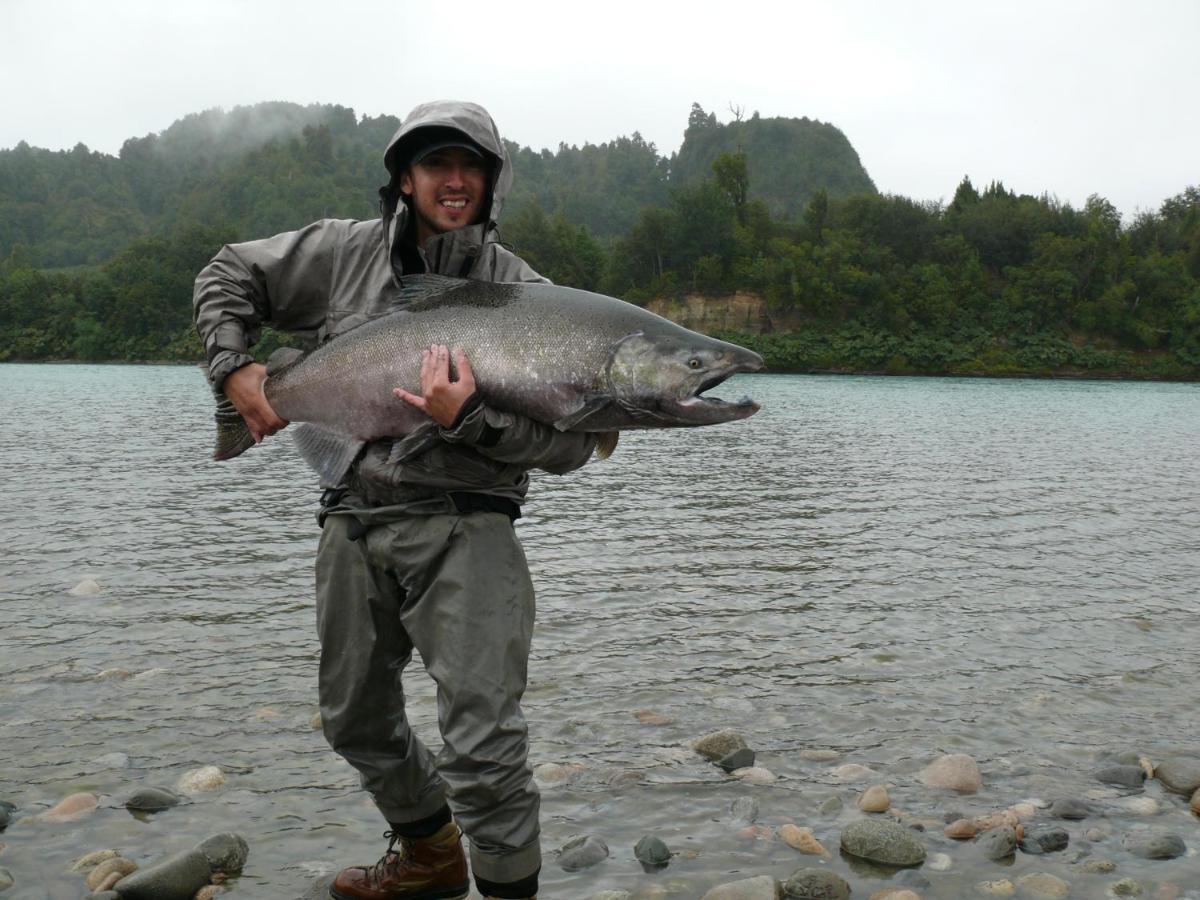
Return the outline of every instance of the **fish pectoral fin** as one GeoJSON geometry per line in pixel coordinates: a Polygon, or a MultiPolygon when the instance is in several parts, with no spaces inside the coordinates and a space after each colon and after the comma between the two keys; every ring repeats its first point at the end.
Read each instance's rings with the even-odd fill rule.
{"type": "Polygon", "coordinates": [[[366,443],[310,424],[304,424],[291,431],[296,448],[303,459],[319,476],[321,488],[339,487],[350,467],[361,452],[366,443]]]}
{"type": "Polygon", "coordinates": [[[595,457],[600,460],[608,459],[616,449],[620,435],[621,433],[617,431],[599,433],[596,447],[594,451],[595,457]]]}
{"type": "Polygon", "coordinates": [[[577,427],[589,418],[606,409],[612,404],[612,398],[607,395],[594,395],[585,401],[580,407],[553,423],[553,427],[560,431],[577,430],[588,430],[577,427]]]}
{"type": "Polygon", "coordinates": [[[393,443],[387,462],[391,465],[396,465],[416,457],[436,444],[440,441],[439,425],[431,421],[421,426],[403,438],[393,443]]]}

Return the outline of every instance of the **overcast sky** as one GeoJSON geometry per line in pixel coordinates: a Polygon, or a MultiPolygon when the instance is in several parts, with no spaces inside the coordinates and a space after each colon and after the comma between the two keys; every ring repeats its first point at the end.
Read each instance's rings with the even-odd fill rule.
{"type": "Polygon", "coordinates": [[[671,2],[608,0],[598,3],[373,0],[0,0],[0,148],[20,142],[61,150],[77,143],[115,155],[126,138],[161,131],[186,113],[271,100],[341,104],[363,115],[403,115],[418,102],[444,97],[476,100],[489,108],[506,138],[537,148],[600,142],[638,131],[667,155],[678,148],[693,101],[727,122],[731,103],[762,116],[811,117],[835,124],[847,135],[880,190],[923,200],[948,200],[965,174],[979,186],[996,179],[1021,193],[1050,193],[1079,207],[1092,192],[1106,197],[1128,216],[1200,182],[1200,0],[972,3],[967,0],[799,2],[752,0],[671,2]]]}

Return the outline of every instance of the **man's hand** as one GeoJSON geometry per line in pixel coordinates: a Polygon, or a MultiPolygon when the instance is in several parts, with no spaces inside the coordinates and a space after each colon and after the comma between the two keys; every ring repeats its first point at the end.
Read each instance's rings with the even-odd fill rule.
{"type": "Polygon", "coordinates": [[[420,378],[421,395],[412,394],[398,387],[393,392],[396,397],[423,411],[444,428],[453,425],[462,407],[475,392],[476,384],[470,364],[464,352],[460,349],[454,350],[454,362],[457,372],[457,380],[450,380],[450,353],[447,345],[433,345],[423,351],[420,378]]]}
{"type": "Polygon", "coordinates": [[[251,363],[237,369],[226,377],[222,385],[222,390],[245,420],[256,443],[260,443],[265,436],[274,434],[289,424],[275,413],[266,398],[263,387],[267,373],[264,364],[251,363]]]}

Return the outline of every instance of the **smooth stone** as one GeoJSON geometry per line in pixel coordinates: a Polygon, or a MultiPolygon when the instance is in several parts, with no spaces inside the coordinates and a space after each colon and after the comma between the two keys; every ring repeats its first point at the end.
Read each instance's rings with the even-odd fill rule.
{"type": "Polygon", "coordinates": [[[738,837],[747,840],[773,840],[775,836],[775,832],[773,828],[769,826],[760,824],[755,824],[744,827],[738,831],[738,837]]]}
{"type": "Polygon", "coordinates": [[[935,853],[929,859],[926,867],[932,871],[942,872],[947,871],[952,867],[953,863],[952,857],[945,853],[935,853]]]}
{"type": "Polygon", "coordinates": [[[924,768],[917,777],[928,787],[954,790],[965,793],[976,793],[982,786],[982,778],[977,763],[973,757],[965,754],[950,754],[941,757],[924,768]]]}
{"type": "Polygon", "coordinates": [[[97,673],[95,679],[101,681],[119,681],[127,679],[131,677],[132,673],[128,670],[121,668],[108,668],[97,673]]]}
{"type": "Polygon", "coordinates": [[[1116,863],[1110,859],[1102,858],[1091,858],[1082,862],[1081,867],[1084,871],[1094,874],[1106,874],[1110,873],[1116,869],[1116,863]]]}
{"type": "Polygon", "coordinates": [[[888,887],[871,894],[868,900],[922,900],[919,894],[912,890],[907,888],[897,887],[888,887]]]}
{"type": "Polygon", "coordinates": [[[1109,890],[1109,895],[1113,897],[1129,897],[1142,896],[1144,890],[1141,884],[1132,878],[1124,878],[1110,885],[1109,890]]]}
{"type": "Polygon", "coordinates": [[[568,840],[559,851],[558,864],[564,871],[572,872],[591,867],[608,858],[609,854],[609,849],[605,842],[599,838],[591,835],[577,835],[568,840]]]}
{"type": "Polygon", "coordinates": [[[673,718],[664,714],[659,713],[649,709],[640,709],[635,711],[634,716],[638,722],[645,725],[658,726],[662,726],[670,724],[674,722],[673,718]]]}
{"type": "Polygon", "coordinates": [[[886,789],[883,785],[870,785],[863,793],[858,800],[857,804],[859,809],[865,812],[876,813],[884,812],[890,808],[890,798],[886,789]]]}
{"type": "Polygon", "coordinates": [[[1100,828],[1094,828],[1086,830],[1085,835],[1086,839],[1094,843],[1100,842],[1106,839],[1110,836],[1110,833],[1104,829],[1100,828]]]}
{"type": "Polygon", "coordinates": [[[748,767],[746,768],[740,768],[732,772],[732,777],[749,784],[762,785],[774,783],[777,779],[776,775],[767,769],[760,767],[748,767]]]}
{"type": "Polygon", "coordinates": [[[196,892],[209,883],[212,873],[209,861],[199,850],[194,849],[181,852],[152,865],[140,869],[121,880],[119,893],[123,900],[192,900],[196,892]]]}
{"type": "Polygon", "coordinates": [[[1016,886],[1010,881],[1006,879],[995,880],[978,883],[976,887],[980,893],[988,896],[1005,897],[1014,895],[1016,891],[1016,886]]]}
{"type": "Polygon", "coordinates": [[[93,579],[88,578],[82,580],[68,591],[69,594],[75,596],[91,596],[101,594],[102,590],[98,582],[93,579]]]}
{"type": "Polygon", "coordinates": [[[120,856],[119,850],[111,849],[102,849],[86,854],[78,859],[72,864],[71,871],[76,872],[87,870],[93,868],[103,862],[120,856]]]}
{"type": "Polygon", "coordinates": [[[1169,790],[1190,796],[1200,788],[1200,760],[1178,757],[1165,760],[1155,768],[1155,777],[1165,785],[1169,790]]]}
{"type": "Polygon", "coordinates": [[[815,837],[810,828],[800,827],[789,823],[780,827],[778,833],[781,839],[789,846],[805,854],[828,857],[829,853],[823,845],[815,837]]]}
{"type": "Polygon", "coordinates": [[[756,758],[755,752],[747,747],[735,751],[720,759],[716,764],[726,772],[731,773],[738,769],[750,768],[754,765],[756,758]]]}
{"type": "Polygon", "coordinates": [[[717,762],[738,750],[750,748],[748,744],[742,735],[733,730],[727,729],[705,735],[695,740],[692,744],[693,749],[711,762],[717,762]]]}
{"type": "Polygon", "coordinates": [[[834,768],[829,771],[830,776],[836,781],[844,783],[849,783],[872,780],[878,773],[868,767],[858,764],[846,764],[834,768]]]}
{"type": "Polygon", "coordinates": [[[6,868],[0,867],[0,893],[7,890],[15,885],[15,881],[11,873],[6,868]]]}
{"type": "Polygon", "coordinates": [[[1049,812],[1052,817],[1067,820],[1081,820],[1088,817],[1091,813],[1091,808],[1087,803],[1076,799],[1066,798],[1053,800],[1049,812]]]}
{"type": "Polygon", "coordinates": [[[911,830],[894,822],[871,819],[853,822],[842,830],[840,841],[841,849],[853,856],[892,866],[907,866],[918,865],[925,861],[926,852],[924,847],[911,830]]]}
{"type": "Polygon", "coordinates": [[[730,811],[733,821],[742,823],[751,824],[755,822],[759,814],[759,803],[754,797],[740,797],[731,802],[730,811]]]}
{"type": "Polygon", "coordinates": [[[968,840],[976,836],[978,829],[975,824],[971,820],[964,818],[959,818],[947,825],[943,830],[945,836],[955,840],[968,840]]]}
{"type": "MultiPolygon", "coordinates": [[[[93,868],[86,878],[86,883],[89,889],[95,891],[103,888],[99,887],[106,882],[113,873],[121,877],[127,876],[138,869],[137,863],[120,856],[116,856],[100,863],[93,868]]],[[[110,888],[117,882],[110,882],[106,887],[110,888]]]]}
{"type": "Polygon", "coordinates": [[[1025,836],[1019,843],[1020,848],[1025,854],[1038,855],[1059,851],[1067,847],[1069,843],[1069,835],[1062,827],[1052,826],[1039,826],[1028,830],[1025,836]]]}
{"type": "Polygon", "coordinates": [[[1038,806],[1031,802],[1020,802],[1009,807],[1008,811],[1017,817],[1018,821],[1024,821],[1033,818],[1037,813],[1038,806]]]}
{"type": "Polygon", "coordinates": [[[806,761],[813,762],[827,762],[836,760],[840,758],[841,754],[836,751],[825,749],[808,749],[800,752],[800,758],[806,761]]]}
{"type": "Polygon", "coordinates": [[[1015,813],[1010,810],[976,816],[971,821],[978,831],[986,831],[990,829],[1007,825],[1014,828],[1019,824],[1019,820],[1015,813]]]}
{"type": "Polygon", "coordinates": [[[312,730],[322,730],[323,726],[323,720],[320,711],[314,713],[309,720],[309,725],[312,730]]]}
{"type": "Polygon", "coordinates": [[[211,900],[220,895],[227,893],[227,889],[223,885],[210,884],[197,891],[192,900],[211,900]]]}
{"type": "MultiPolygon", "coordinates": [[[[1200,789],[1197,789],[1193,794],[1190,801],[1190,808],[1192,812],[1200,815],[1200,789]]],[[[2,830],[1,826],[0,830],[2,830]]]]}
{"type": "Polygon", "coordinates": [[[206,857],[213,871],[228,875],[236,875],[240,874],[248,858],[250,848],[244,838],[237,834],[227,832],[211,836],[196,846],[196,850],[206,857]]]}
{"type": "Polygon", "coordinates": [[[14,804],[6,801],[0,801],[0,832],[4,831],[10,822],[13,814],[17,808],[14,804]]]}
{"type": "Polygon", "coordinates": [[[226,783],[226,779],[221,769],[216,766],[210,765],[188,771],[180,777],[176,786],[178,790],[185,794],[193,794],[209,792],[226,783]]]}
{"type": "Polygon", "coordinates": [[[819,808],[820,815],[827,817],[833,817],[839,814],[843,809],[843,802],[841,798],[835,795],[824,800],[819,808]]]}
{"type": "Polygon", "coordinates": [[[635,858],[644,865],[659,867],[667,865],[671,857],[671,852],[665,843],[660,838],[648,835],[641,838],[634,847],[635,858]]]}
{"type": "Polygon", "coordinates": [[[1048,873],[1030,873],[1020,877],[1017,882],[1018,888],[1032,898],[1039,900],[1054,900],[1069,896],[1070,892],[1070,885],[1066,881],[1048,873]]]}
{"type": "Polygon", "coordinates": [[[1173,859],[1183,855],[1188,851],[1182,838],[1173,833],[1142,831],[1134,831],[1126,834],[1122,840],[1123,847],[1134,855],[1146,859],[1173,859]]]}
{"type": "Polygon", "coordinates": [[[1139,788],[1143,786],[1146,774],[1140,765],[1115,765],[1102,768],[1094,773],[1094,777],[1100,782],[1133,788],[1139,788]]]}
{"type": "Polygon", "coordinates": [[[782,896],[788,900],[849,900],[851,893],[850,885],[836,873],[822,869],[812,868],[796,869],[784,884],[782,896]]]}
{"type": "Polygon", "coordinates": [[[775,900],[778,896],[778,885],[773,877],[765,875],[720,885],[712,888],[702,896],[701,900],[775,900]]]}
{"type": "Polygon", "coordinates": [[[1118,799],[1114,805],[1131,814],[1143,816],[1159,815],[1160,809],[1159,801],[1153,797],[1145,796],[1131,796],[1118,799]]]}
{"type": "Polygon", "coordinates": [[[1017,838],[1015,830],[1009,826],[1001,826],[984,832],[977,837],[975,842],[982,854],[990,860],[1000,860],[1008,858],[1015,853],[1017,846],[1017,838]]]}
{"type": "Polygon", "coordinates": [[[563,783],[574,777],[584,770],[584,765],[580,763],[561,764],[557,763],[542,763],[534,768],[534,777],[540,784],[549,785],[563,783]]]}
{"type": "Polygon", "coordinates": [[[125,808],[132,811],[149,812],[157,812],[171,808],[179,804],[184,799],[172,791],[155,787],[143,787],[134,792],[124,803],[125,808]]]}
{"type": "Polygon", "coordinates": [[[70,795],[62,800],[55,806],[37,817],[39,821],[55,823],[71,821],[89,814],[97,808],[99,801],[98,797],[91,793],[82,792],[70,795]]]}

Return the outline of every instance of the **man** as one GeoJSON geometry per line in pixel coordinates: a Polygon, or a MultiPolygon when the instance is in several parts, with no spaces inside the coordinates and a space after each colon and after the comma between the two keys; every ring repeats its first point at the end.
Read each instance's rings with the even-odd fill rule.
{"type": "MultiPolygon", "coordinates": [[[[527,733],[519,702],[524,689],[535,606],[528,568],[513,528],[533,467],[560,474],[583,466],[595,447],[594,436],[563,432],[479,402],[467,357],[456,353],[457,380],[451,377],[451,348],[437,344],[423,353],[420,395],[396,390],[397,400],[422,408],[439,426],[440,441],[411,458],[390,462],[391,441],[369,444],[339,489],[326,492],[319,518],[323,525],[316,566],[318,630],[322,647],[318,687],[324,732],[332,747],[353,765],[388,823],[389,848],[374,866],[345,868],[333,882],[330,895],[345,900],[440,900],[467,896],[469,881],[458,825],[470,839],[470,860],[477,887],[486,898],[534,898],[540,869],[539,800],[527,761],[527,733]],[[399,676],[416,648],[436,684],[443,749],[434,758],[408,727],[399,676]]],[[[211,380],[240,410],[257,441],[285,427],[262,393],[266,370],[246,354],[263,323],[326,341],[402,303],[401,275],[426,272],[496,281],[546,281],[498,242],[495,222],[513,175],[492,117],[478,105],[443,101],[416,107],[393,137],[383,159],[392,179],[381,191],[382,218],[370,222],[322,221],[296,232],[224,248],[196,279],[196,323],[208,354],[211,380]]]]}

